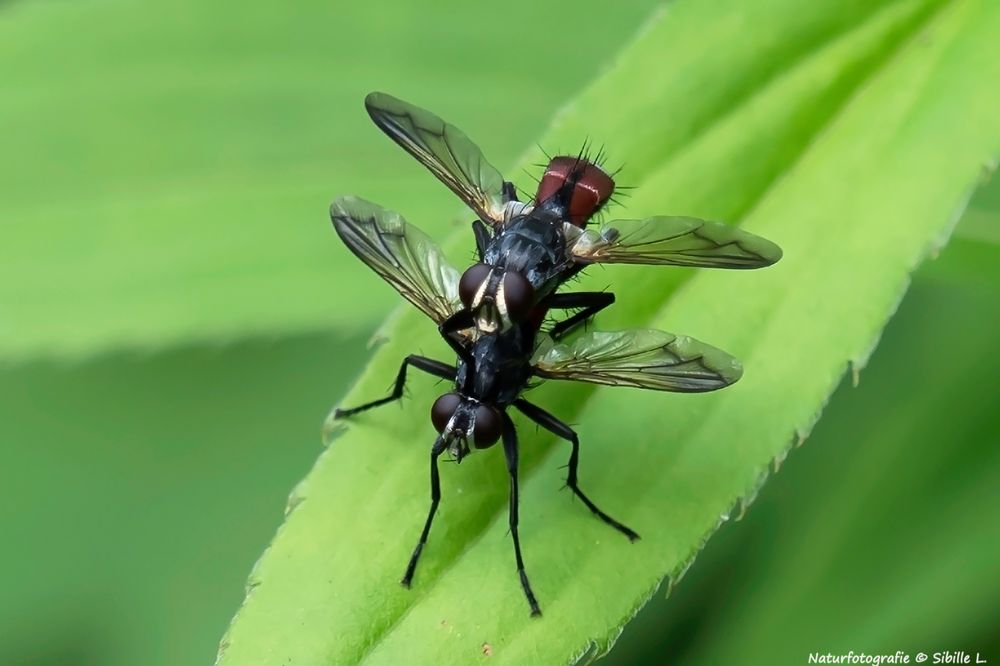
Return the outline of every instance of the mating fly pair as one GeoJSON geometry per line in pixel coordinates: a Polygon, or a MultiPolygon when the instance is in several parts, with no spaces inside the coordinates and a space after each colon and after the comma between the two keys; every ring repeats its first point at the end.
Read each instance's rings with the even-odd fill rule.
{"type": "Polygon", "coordinates": [[[509,522],[519,579],[533,615],[541,612],[526,575],[518,535],[518,438],[507,408],[513,407],[530,420],[571,444],[566,484],[596,516],[634,541],[639,535],[601,510],[578,486],[579,441],[574,429],[521,396],[533,377],[678,392],[701,392],[719,389],[738,381],[742,371],[738,361],[724,352],[690,338],[650,329],[584,333],[566,338],[576,327],[615,300],[613,294],[602,292],[557,293],[558,287],[593,263],[627,263],[746,269],[768,266],[779,259],[782,251],[769,241],[724,224],[685,217],[655,217],[645,220],[615,220],[594,231],[586,226],[614,193],[614,179],[583,155],[552,157],[531,202],[518,201],[514,185],[502,177],[464,133],[431,113],[379,92],[366,97],[366,107],[375,124],[432,172],[477,214],[472,224],[479,261],[460,275],[430,238],[395,213],[353,196],[340,198],[330,206],[334,228],[351,251],[436,323],[457,358],[455,365],[412,354],[402,361],[391,395],[353,408],[335,410],[334,418],[346,417],[402,398],[409,366],[454,383],[454,389],[435,400],[430,418],[438,434],[431,448],[431,507],[401,582],[409,587],[440,500],[438,459],[446,450],[458,463],[474,449],[486,449],[501,440],[510,480],[509,522]],[[550,310],[577,310],[574,314],[543,331],[550,310]]]}

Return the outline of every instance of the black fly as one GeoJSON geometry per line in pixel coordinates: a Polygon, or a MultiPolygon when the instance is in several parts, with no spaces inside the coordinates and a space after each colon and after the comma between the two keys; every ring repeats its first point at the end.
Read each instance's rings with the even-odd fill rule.
{"type": "Polygon", "coordinates": [[[458,287],[462,306],[442,325],[445,332],[474,326],[482,332],[501,330],[542,309],[578,309],[582,310],[551,330],[556,337],[614,302],[614,294],[604,292],[556,294],[556,288],[591,263],[658,264],[739,269],[758,268],[772,264],[782,257],[780,248],[768,241],[725,224],[686,217],[659,216],[645,220],[614,220],[598,230],[586,230],[588,223],[614,195],[615,181],[582,151],[576,156],[557,156],[550,159],[531,203],[517,201],[515,187],[490,164],[476,145],[459,129],[430,112],[383,93],[371,93],[365,100],[366,109],[376,125],[433,173],[478,215],[473,227],[480,261],[463,273],[458,287]]]}
{"type": "Polygon", "coordinates": [[[616,221],[596,232],[585,227],[614,191],[613,179],[583,156],[552,158],[532,203],[517,202],[512,184],[504,180],[463,133],[430,113],[384,94],[372,93],[365,104],[378,126],[416,157],[476,212],[478,219],[473,224],[480,261],[460,275],[430,238],[392,212],[353,196],[340,198],[330,207],[334,227],[349,249],[434,321],[458,358],[455,365],[412,354],[402,361],[391,395],[353,408],[335,410],[334,418],[346,417],[401,398],[410,366],[454,383],[454,389],[438,398],[431,408],[431,421],[439,434],[431,449],[431,506],[419,540],[401,582],[409,587],[441,497],[437,460],[446,450],[458,463],[474,449],[485,449],[502,440],[510,482],[509,522],[520,581],[533,615],[541,613],[525,571],[518,535],[518,442],[509,407],[571,444],[567,484],[594,514],[633,541],[639,535],[601,510],[578,486],[579,439],[571,427],[520,396],[533,377],[681,392],[701,392],[719,389],[736,382],[743,372],[736,358],[693,339],[650,329],[582,333],[566,343],[561,339],[594,313],[613,302],[613,295],[597,292],[556,294],[557,287],[592,262],[753,268],[769,265],[780,259],[780,250],[771,242],[723,224],[688,218],[658,217],[643,221],[616,221]],[[545,332],[540,327],[550,309],[583,309],[545,332]]]}

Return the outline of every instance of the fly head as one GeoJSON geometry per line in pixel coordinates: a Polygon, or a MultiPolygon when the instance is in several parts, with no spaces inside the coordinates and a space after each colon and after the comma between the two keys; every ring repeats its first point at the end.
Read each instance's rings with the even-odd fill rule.
{"type": "Polygon", "coordinates": [[[507,329],[513,323],[522,321],[532,310],[535,304],[535,291],[529,280],[519,271],[499,268],[485,263],[477,263],[464,272],[459,282],[459,297],[464,306],[474,314],[477,329],[485,333],[492,333],[507,329]]]}
{"type": "Polygon", "coordinates": [[[488,405],[455,392],[451,392],[438,397],[431,409],[431,418],[435,428],[444,439],[452,456],[459,462],[474,449],[484,449],[493,446],[499,439],[502,433],[502,418],[498,410],[488,405]]]}

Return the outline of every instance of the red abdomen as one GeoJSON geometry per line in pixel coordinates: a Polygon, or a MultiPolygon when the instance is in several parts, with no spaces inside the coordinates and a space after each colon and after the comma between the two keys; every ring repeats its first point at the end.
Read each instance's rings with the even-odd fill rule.
{"type": "Polygon", "coordinates": [[[551,159],[539,184],[535,201],[540,204],[553,198],[565,210],[574,225],[582,227],[586,225],[588,220],[602,207],[613,194],[615,187],[613,179],[598,166],[583,158],[566,156],[558,156],[551,159]]]}

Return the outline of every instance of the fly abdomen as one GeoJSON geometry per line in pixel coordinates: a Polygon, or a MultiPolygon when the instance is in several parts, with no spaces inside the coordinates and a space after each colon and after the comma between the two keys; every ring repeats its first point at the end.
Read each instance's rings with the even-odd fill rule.
{"type": "Polygon", "coordinates": [[[597,213],[611,197],[615,189],[614,180],[597,165],[582,157],[557,156],[551,160],[539,184],[536,196],[536,200],[539,206],[547,205],[557,207],[575,226],[584,227],[590,218],[597,213]]]}

